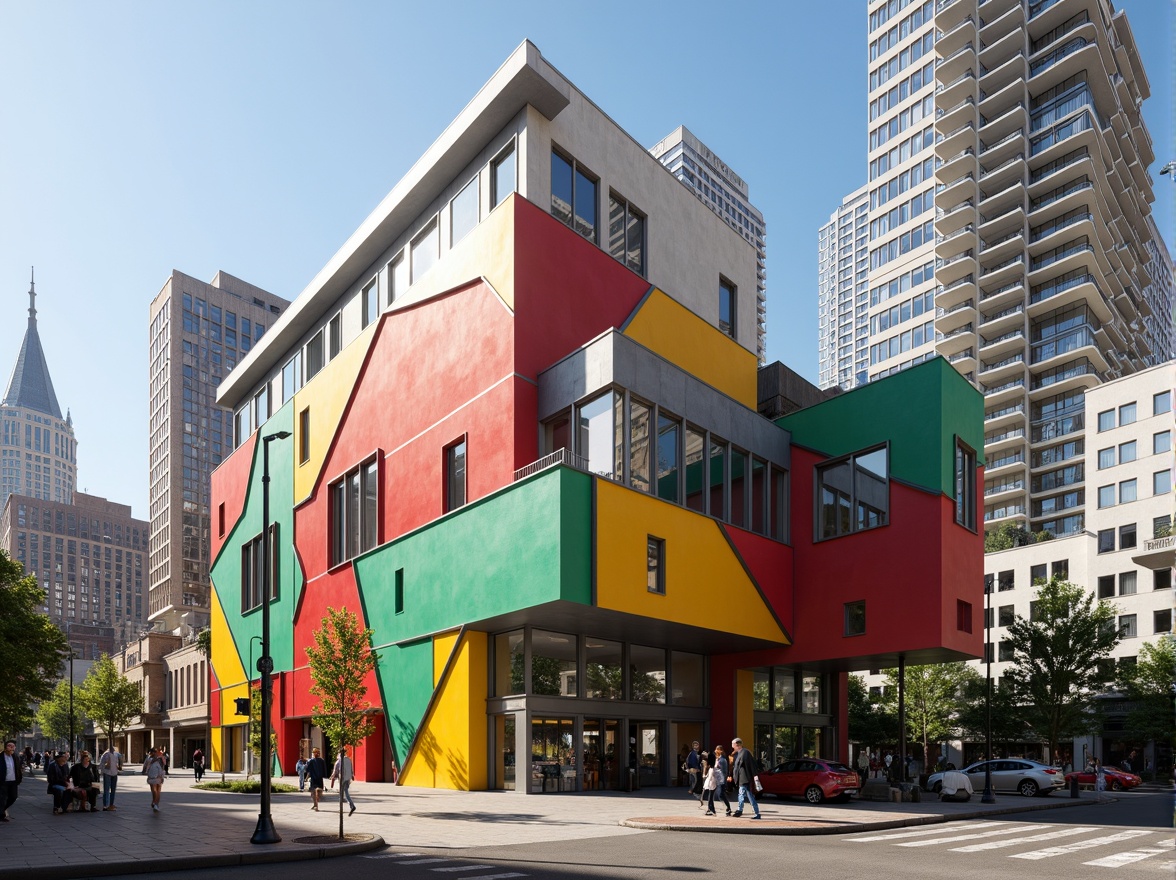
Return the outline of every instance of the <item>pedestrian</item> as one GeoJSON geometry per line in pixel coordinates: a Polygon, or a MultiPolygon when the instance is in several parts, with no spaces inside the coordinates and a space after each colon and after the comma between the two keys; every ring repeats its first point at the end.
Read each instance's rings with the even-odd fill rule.
{"type": "Polygon", "coordinates": [[[304,792],[306,781],[306,774],[307,760],[300,754],[298,760],[296,763],[295,768],[299,781],[299,790],[304,792]]]}
{"type": "Polygon", "coordinates": [[[687,772],[688,786],[688,793],[693,797],[700,797],[701,791],[701,761],[699,753],[699,743],[695,740],[691,745],[691,749],[687,756],[685,763],[687,772]]]}
{"type": "Polygon", "coordinates": [[[100,791],[98,767],[92,763],[90,753],[84,749],[80,754],[78,763],[74,764],[70,771],[70,780],[72,784],[71,793],[74,800],[78,802],[77,810],[84,812],[96,812],[96,803],[100,791]]]}
{"type": "Polygon", "coordinates": [[[123,766],[123,756],[118,751],[112,741],[105,752],[99,758],[98,765],[102,780],[103,811],[116,811],[115,801],[118,779],[123,766]]]}
{"type": "Polygon", "coordinates": [[[724,752],[724,748],[721,744],[715,746],[714,753],[715,767],[718,779],[717,791],[725,805],[727,816],[732,816],[732,811],[728,794],[728,781],[730,774],[730,761],[724,752]]]}
{"type": "Polygon", "coordinates": [[[885,774],[884,774],[887,779],[891,779],[891,768],[893,761],[893,754],[888,750],[885,755],[884,762],[885,774]]]}
{"type": "Polygon", "coordinates": [[[200,783],[204,774],[204,752],[198,747],[192,754],[192,766],[196,783],[200,783]]]}
{"type": "Polygon", "coordinates": [[[319,811],[319,802],[326,775],[326,767],[319,748],[313,748],[311,760],[307,762],[306,772],[312,797],[312,810],[319,811]]]}
{"type": "MultiPolygon", "coordinates": [[[[391,783],[397,784],[399,771],[395,759],[392,759],[390,763],[391,773],[391,783]]],[[[607,786],[607,782],[608,776],[607,771],[609,767],[609,759],[606,757],[605,765],[606,769],[606,788],[607,786]]]]}
{"type": "Polygon", "coordinates": [[[714,800],[716,791],[726,783],[719,766],[719,747],[715,747],[715,765],[705,765],[703,787],[704,796],[707,806],[705,815],[716,815],[714,800]]]}
{"type": "Polygon", "coordinates": [[[66,812],[72,796],[68,793],[68,786],[72,784],[69,778],[69,771],[66,765],[66,753],[58,752],[55,756],[54,761],[46,767],[47,781],[47,793],[53,796],[54,802],[53,814],[58,815],[66,812]]]}
{"type": "Polygon", "coordinates": [[[7,822],[11,819],[8,813],[8,809],[18,798],[18,787],[23,777],[19,758],[15,755],[16,743],[12,740],[7,740],[4,745],[3,753],[0,757],[0,821],[7,822]]]}
{"type": "Polygon", "coordinates": [[[350,796],[349,789],[354,777],[354,769],[352,760],[346,754],[346,746],[341,746],[338,757],[330,778],[330,784],[332,789],[337,778],[340,782],[341,800],[345,799],[350,807],[349,816],[356,811],[356,807],[350,796]]]}
{"type": "Polygon", "coordinates": [[[1095,788],[1097,800],[1101,803],[1106,789],[1106,782],[1105,769],[1101,761],[1096,757],[1092,759],[1095,778],[1095,788]]]}
{"type": "Polygon", "coordinates": [[[743,742],[739,737],[732,740],[733,758],[730,780],[738,787],[737,807],[732,816],[741,818],[745,800],[750,803],[754,812],[753,819],[760,819],[761,815],[753,788],[758,782],[758,768],[754,757],[749,750],[744,747],[743,742]]]}
{"type": "Polygon", "coordinates": [[[168,754],[166,746],[160,746],[160,756],[162,760],[165,774],[170,773],[170,757],[168,754]]]}
{"type": "Polygon", "coordinates": [[[857,762],[857,765],[860,772],[860,776],[864,781],[868,776],[870,764],[868,752],[865,748],[859,751],[857,762]]]}
{"type": "Polygon", "coordinates": [[[154,812],[159,812],[159,808],[162,785],[167,774],[167,769],[161,747],[155,746],[150,751],[144,762],[142,771],[151,790],[152,795],[151,808],[154,812]]]}

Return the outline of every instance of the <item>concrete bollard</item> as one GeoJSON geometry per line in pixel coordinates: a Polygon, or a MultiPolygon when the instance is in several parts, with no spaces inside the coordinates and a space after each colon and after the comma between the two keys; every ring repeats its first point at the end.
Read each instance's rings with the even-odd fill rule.
{"type": "Polygon", "coordinates": [[[1079,783],[1077,775],[1075,774],[1070,777],[1070,798],[1079,798],[1079,783]]]}

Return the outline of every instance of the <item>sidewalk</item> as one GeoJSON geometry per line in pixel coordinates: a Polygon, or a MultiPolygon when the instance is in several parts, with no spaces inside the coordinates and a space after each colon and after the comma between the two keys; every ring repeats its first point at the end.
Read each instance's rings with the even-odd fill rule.
{"type": "Polygon", "coordinates": [[[857,803],[812,806],[800,801],[767,800],[760,805],[765,819],[707,817],[680,788],[650,789],[634,793],[612,792],[525,796],[511,792],[457,792],[401,787],[385,783],[355,783],[352,792],[358,812],[344,820],[348,843],[332,842],[338,831],[337,791],[328,790],[320,812],[311,812],[308,794],[274,794],[272,804],[273,823],[283,841],[263,846],[250,844],[259,809],[259,797],[193,790],[191,776],[171,776],[164,787],[161,812],[153,814],[145,781],[138,774],[120,777],[117,812],[53,814],[42,776],[26,777],[8,823],[0,823],[0,878],[52,880],[324,858],[357,853],[409,841],[413,847],[461,848],[634,835],[659,829],[764,834],[824,834],[961,820],[975,817],[1088,804],[1095,798],[1089,793],[1074,801],[1065,795],[1031,799],[1001,795],[995,805],[941,803],[935,800],[914,804],[857,803]]]}

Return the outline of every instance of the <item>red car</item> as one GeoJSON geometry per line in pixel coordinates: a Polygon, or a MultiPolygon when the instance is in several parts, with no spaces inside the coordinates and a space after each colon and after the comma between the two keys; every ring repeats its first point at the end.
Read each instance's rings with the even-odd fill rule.
{"type": "MultiPolygon", "coordinates": [[[[1141,784],[1141,777],[1132,773],[1110,766],[1104,766],[1105,783],[1107,788],[1116,791],[1128,790],[1141,784]]],[[[1069,784],[1072,778],[1076,777],[1080,785],[1094,785],[1096,781],[1096,776],[1092,767],[1081,771],[1073,771],[1065,776],[1066,783],[1069,784]]]]}
{"type": "Polygon", "coordinates": [[[781,797],[791,796],[804,797],[809,803],[818,804],[827,798],[844,801],[858,793],[861,783],[857,773],[843,764],[830,760],[811,758],[799,758],[786,762],[759,774],[764,794],[771,794],[781,797]]]}

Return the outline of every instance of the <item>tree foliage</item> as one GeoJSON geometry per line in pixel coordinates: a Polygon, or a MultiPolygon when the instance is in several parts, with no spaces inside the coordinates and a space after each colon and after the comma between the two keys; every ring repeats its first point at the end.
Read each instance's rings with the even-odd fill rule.
{"type": "Polygon", "coordinates": [[[113,744],[116,738],[143,709],[143,699],[138,687],[119,672],[113,660],[104,653],[91,667],[86,678],[79,687],[76,700],[95,724],[105,735],[109,744],[113,744]]]}
{"type": "MultiPolygon", "coordinates": [[[[249,748],[254,757],[260,759],[261,754],[262,740],[261,710],[262,706],[262,692],[260,688],[250,688],[250,709],[249,748]]],[[[270,736],[270,750],[271,756],[276,755],[277,751],[277,741],[276,734],[271,727],[270,736]]],[[[251,760],[247,773],[247,779],[252,775],[253,765],[251,760]]]]}
{"type": "MultiPolygon", "coordinates": [[[[993,746],[996,753],[1010,753],[1013,745],[1037,738],[1028,728],[1013,689],[1006,683],[998,687],[998,681],[993,681],[991,717],[993,746]]],[[[965,685],[963,703],[957,721],[960,733],[973,741],[986,742],[988,717],[987,704],[987,679],[977,674],[976,678],[965,685]]]]}
{"type": "MultiPolygon", "coordinates": [[[[957,717],[963,707],[966,688],[978,679],[976,671],[962,662],[905,667],[905,717],[908,737],[914,742],[922,744],[925,763],[929,764],[932,753],[930,746],[954,737],[958,728],[957,717]]],[[[897,714],[898,688],[898,670],[893,669],[886,672],[887,686],[885,700],[886,707],[897,714]]]]}
{"type": "Polygon", "coordinates": [[[985,532],[985,553],[1001,551],[1055,539],[1055,534],[1049,531],[1031,532],[1016,521],[1006,521],[995,529],[985,532]]]}
{"type": "Polygon", "coordinates": [[[1136,663],[1121,667],[1120,686],[1125,692],[1131,707],[1126,718],[1126,728],[1140,739],[1170,742],[1176,737],[1174,718],[1174,692],[1176,688],[1176,638],[1168,634],[1157,641],[1142,645],[1136,663]]]}
{"type": "MultiPolygon", "coordinates": [[[[41,701],[36,711],[36,720],[46,736],[52,739],[60,739],[68,742],[71,734],[70,723],[70,683],[68,679],[60,679],[47,699],[41,701]]],[[[84,727],[88,719],[77,698],[77,690],[75,687],[74,702],[74,721],[73,730],[76,732],[84,727]]]]}
{"type": "Polygon", "coordinates": [[[1049,746],[1048,754],[1055,755],[1061,738],[1088,733],[1096,716],[1094,697],[1101,689],[1100,665],[1107,660],[1121,637],[1116,625],[1116,608],[1076,585],[1056,576],[1038,586],[1032,619],[1017,615],[1008,630],[1008,639],[1014,651],[1014,663],[1006,675],[1026,722],[1049,746]]]}
{"type": "Polygon", "coordinates": [[[206,658],[211,660],[212,654],[212,632],[211,628],[206,627],[199,632],[197,638],[197,650],[206,658]]]}
{"type": "Polygon", "coordinates": [[[34,716],[33,706],[51,696],[67,651],[65,635],[39,610],[44,602],[44,594],[32,576],[24,577],[22,565],[0,550],[0,627],[0,731],[13,733],[30,727],[34,716]]]}
{"type": "Polygon", "coordinates": [[[861,676],[850,674],[848,678],[848,722],[850,739],[867,747],[875,747],[892,742],[896,739],[899,727],[896,713],[890,712],[880,699],[871,697],[864,680],[861,676]]]}

